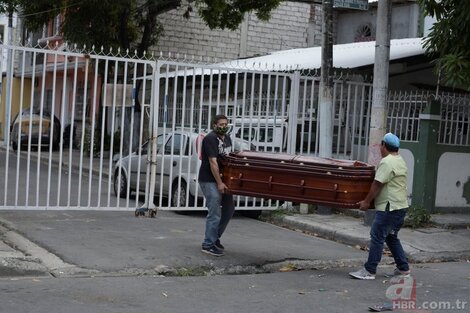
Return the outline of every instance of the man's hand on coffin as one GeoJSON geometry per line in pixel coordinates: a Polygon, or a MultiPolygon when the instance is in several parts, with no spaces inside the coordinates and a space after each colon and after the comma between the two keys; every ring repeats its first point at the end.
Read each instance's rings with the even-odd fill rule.
{"type": "Polygon", "coordinates": [[[373,199],[378,195],[381,190],[383,186],[384,185],[380,182],[376,180],[374,180],[368,193],[365,199],[357,203],[358,207],[363,211],[367,211],[370,207],[370,205],[373,199]]]}
{"type": "Polygon", "coordinates": [[[218,189],[220,193],[224,193],[227,188],[228,190],[228,187],[223,183],[221,175],[217,161],[217,158],[209,158],[210,168],[213,175],[216,181],[218,189]]]}
{"type": "Polygon", "coordinates": [[[358,202],[357,205],[358,206],[360,210],[365,211],[367,211],[368,210],[370,206],[370,202],[365,201],[365,200],[358,202]]]}
{"type": "Polygon", "coordinates": [[[218,183],[218,189],[220,193],[225,193],[225,191],[229,188],[222,182],[220,183],[218,183]]]}

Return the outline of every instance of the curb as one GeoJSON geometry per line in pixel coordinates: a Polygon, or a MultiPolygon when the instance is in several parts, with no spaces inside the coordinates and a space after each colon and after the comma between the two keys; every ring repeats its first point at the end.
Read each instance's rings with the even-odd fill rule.
{"type": "Polygon", "coordinates": [[[329,227],[324,226],[320,225],[313,225],[310,223],[303,222],[298,220],[295,216],[270,216],[266,221],[289,229],[302,231],[311,234],[316,235],[325,239],[336,241],[342,243],[353,246],[367,247],[369,243],[369,239],[348,234],[334,230],[329,227]]]}
{"type": "MultiPolygon", "coordinates": [[[[288,216],[290,215],[278,216],[265,216],[264,221],[293,230],[304,232],[308,234],[356,247],[366,248],[369,244],[369,237],[366,238],[349,233],[345,230],[340,230],[334,229],[330,226],[318,222],[316,223],[311,221],[307,222],[303,222],[301,216],[288,216]]],[[[470,259],[470,250],[460,251],[446,251],[432,252],[419,250],[409,244],[403,243],[404,250],[408,259],[411,263],[447,262],[452,262],[470,259]]],[[[393,258],[384,256],[381,262],[389,263],[389,259],[393,262],[393,258]]]]}

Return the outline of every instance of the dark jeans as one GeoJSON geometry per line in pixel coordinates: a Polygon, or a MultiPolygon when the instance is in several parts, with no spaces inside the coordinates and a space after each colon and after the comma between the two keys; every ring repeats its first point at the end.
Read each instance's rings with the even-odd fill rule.
{"type": "Polygon", "coordinates": [[[399,239],[398,238],[398,233],[403,225],[406,213],[406,209],[400,209],[402,210],[388,211],[377,211],[371,228],[370,235],[369,255],[367,261],[364,265],[365,269],[371,274],[375,274],[378,264],[380,263],[383,251],[384,242],[386,243],[392,254],[398,269],[404,271],[408,271],[409,267],[403,248],[399,239]]]}

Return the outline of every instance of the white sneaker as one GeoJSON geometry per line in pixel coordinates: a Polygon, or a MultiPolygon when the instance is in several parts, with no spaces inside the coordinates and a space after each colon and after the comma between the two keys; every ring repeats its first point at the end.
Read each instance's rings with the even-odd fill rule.
{"type": "Polygon", "coordinates": [[[350,272],[349,275],[354,278],[364,280],[371,280],[375,279],[375,274],[371,274],[364,268],[361,269],[355,272],[350,272]]]}
{"type": "Polygon", "coordinates": [[[386,277],[409,277],[410,275],[410,270],[406,271],[399,270],[398,268],[395,268],[393,272],[385,274],[386,277]]]}

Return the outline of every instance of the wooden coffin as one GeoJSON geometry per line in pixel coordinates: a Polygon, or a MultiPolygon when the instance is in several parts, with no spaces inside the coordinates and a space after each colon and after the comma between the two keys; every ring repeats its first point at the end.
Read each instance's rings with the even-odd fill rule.
{"type": "Polygon", "coordinates": [[[223,180],[232,194],[249,196],[302,203],[319,204],[334,207],[355,208],[357,203],[365,198],[374,179],[375,169],[372,165],[357,161],[331,159],[306,156],[300,156],[278,153],[272,153],[249,151],[240,151],[228,155],[224,163],[223,180]]]}

